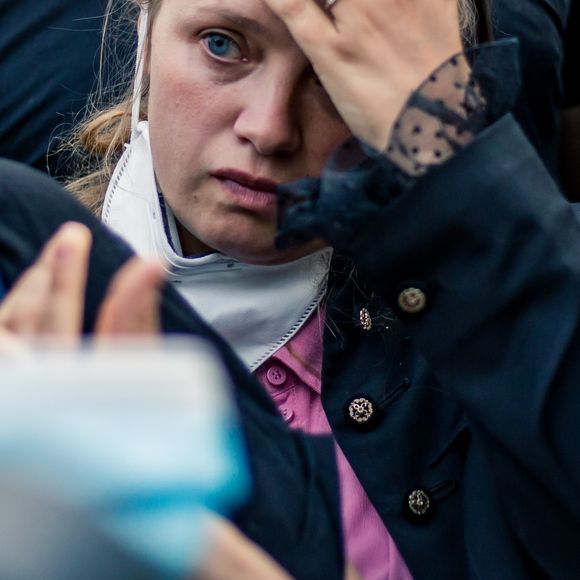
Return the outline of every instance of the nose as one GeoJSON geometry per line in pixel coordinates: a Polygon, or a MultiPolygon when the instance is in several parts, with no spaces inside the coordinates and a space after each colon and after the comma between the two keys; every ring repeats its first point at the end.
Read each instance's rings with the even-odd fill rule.
{"type": "Polygon", "coordinates": [[[290,79],[270,78],[266,83],[262,83],[258,86],[254,85],[244,100],[244,104],[234,124],[234,131],[238,138],[245,142],[249,142],[260,155],[267,156],[293,153],[300,147],[301,137],[301,131],[299,123],[299,113],[296,109],[297,100],[296,93],[298,89],[290,79]]]}

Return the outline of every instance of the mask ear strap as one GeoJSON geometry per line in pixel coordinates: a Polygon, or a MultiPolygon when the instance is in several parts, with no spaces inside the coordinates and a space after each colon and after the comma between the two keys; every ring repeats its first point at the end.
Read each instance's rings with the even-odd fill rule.
{"type": "Polygon", "coordinates": [[[147,37],[149,14],[147,10],[143,8],[140,14],[138,24],[138,42],[136,58],[136,66],[133,90],[133,99],[131,119],[131,141],[136,136],[140,113],[142,87],[144,70],[145,50],[145,42],[147,37]]]}

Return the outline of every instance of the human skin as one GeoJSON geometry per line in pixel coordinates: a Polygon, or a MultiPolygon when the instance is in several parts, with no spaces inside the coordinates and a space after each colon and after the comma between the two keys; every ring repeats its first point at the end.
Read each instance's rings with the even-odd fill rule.
{"type": "MultiPolygon", "coordinates": [[[[21,277],[0,304],[0,355],[27,349],[31,341],[47,337],[60,343],[74,344],[80,340],[84,308],[84,301],[90,249],[92,240],[90,230],[81,224],[71,222],[62,226],[49,241],[36,261],[21,277]]],[[[115,335],[140,334],[154,334],[160,330],[159,313],[160,288],[165,280],[165,272],[160,263],[134,258],[122,267],[113,280],[98,314],[96,326],[96,338],[101,339],[115,335]]]]}
{"type": "Polygon", "coordinates": [[[286,262],[312,252],[320,243],[286,251],[275,250],[276,212],[275,194],[262,192],[215,174],[226,168],[276,183],[292,181],[304,176],[317,176],[331,153],[350,133],[314,73],[310,63],[292,38],[283,22],[260,0],[164,0],[152,26],[147,71],[149,78],[148,112],[154,168],[163,195],[178,220],[182,246],[186,256],[215,250],[249,263],[266,264],[286,262]],[[217,46],[224,54],[215,54],[217,46]]]}
{"type": "Polygon", "coordinates": [[[437,67],[451,56],[462,51],[457,0],[338,0],[330,11],[324,11],[314,0],[263,0],[283,20],[297,43],[307,56],[334,104],[354,135],[381,151],[386,148],[393,125],[410,95],[437,67]]]}

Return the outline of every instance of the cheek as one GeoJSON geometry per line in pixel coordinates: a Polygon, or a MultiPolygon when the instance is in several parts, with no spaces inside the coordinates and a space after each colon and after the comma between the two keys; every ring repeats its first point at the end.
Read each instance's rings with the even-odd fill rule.
{"type": "Polygon", "coordinates": [[[318,175],[336,148],[353,134],[338,114],[328,99],[324,98],[313,99],[308,103],[301,103],[304,146],[308,163],[308,174],[313,175],[318,175]]]}
{"type": "Polygon", "coordinates": [[[154,163],[157,175],[162,187],[178,191],[187,186],[191,179],[195,180],[198,173],[205,165],[205,158],[212,143],[217,142],[227,126],[227,108],[218,88],[204,79],[185,75],[179,70],[168,70],[167,66],[158,68],[158,75],[152,65],[150,84],[149,105],[148,114],[154,163]]]}
{"type": "Polygon", "coordinates": [[[175,138],[190,140],[206,139],[224,123],[227,112],[224,89],[212,76],[198,49],[167,34],[161,34],[152,52],[149,67],[149,122],[160,132],[163,124],[164,131],[175,138]]]}
{"type": "Polygon", "coordinates": [[[308,173],[311,175],[319,175],[333,153],[337,148],[341,144],[352,135],[348,128],[341,121],[333,120],[327,122],[319,125],[315,124],[309,125],[305,137],[305,145],[308,162],[308,173]]]}
{"type": "Polygon", "coordinates": [[[173,75],[166,73],[157,77],[152,76],[150,90],[148,115],[151,126],[159,130],[163,127],[165,132],[172,134],[181,138],[185,135],[194,136],[205,138],[211,129],[210,119],[216,121],[215,114],[216,106],[215,99],[212,99],[212,92],[207,84],[198,80],[190,79],[178,74],[173,75]]]}

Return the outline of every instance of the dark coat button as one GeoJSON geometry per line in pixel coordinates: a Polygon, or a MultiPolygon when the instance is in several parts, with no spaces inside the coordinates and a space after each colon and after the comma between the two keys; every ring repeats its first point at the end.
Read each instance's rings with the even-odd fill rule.
{"type": "Polygon", "coordinates": [[[406,499],[405,506],[407,513],[410,518],[418,521],[427,519],[430,514],[433,507],[432,499],[429,493],[425,489],[417,488],[408,493],[406,499]]]}
{"type": "Polygon", "coordinates": [[[422,312],[425,308],[427,304],[427,298],[425,293],[421,288],[413,287],[409,287],[402,290],[398,295],[397,304],[402,311],[408,314],[416,314],[422,312]]]}
{"type": "Polygon", "coordinates": [[[380,415],[380,410],[376,403],[369,397],[365,395],[357,395],[348,401],[345,407],[345,411],[346,417],[352,427],[362,430],[368,430],[374,428],[380,415]]]}
{"type": "Polygon", "coordinates": [[[348,413],[351,420],[358,424],[366,424],[372,419],[375,412],[374,405],[369,399],[362,397],[358,397],[350,402],[348,409],[348,413]]]}
{"type": "Polygon", "coordinates": [[[366,308],[361,308],[359,315],[360,322],[363,329],[369,333],[372,329],[372,319],[369,310],[366,308]]]}

